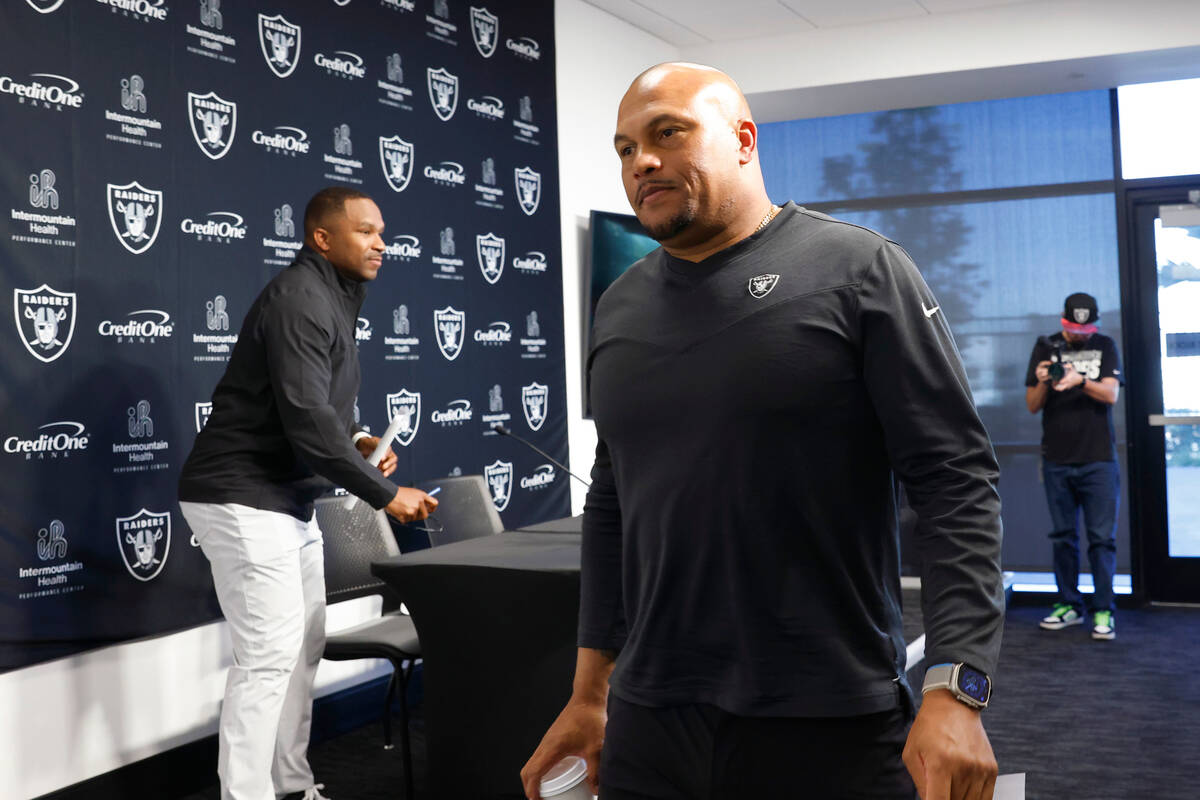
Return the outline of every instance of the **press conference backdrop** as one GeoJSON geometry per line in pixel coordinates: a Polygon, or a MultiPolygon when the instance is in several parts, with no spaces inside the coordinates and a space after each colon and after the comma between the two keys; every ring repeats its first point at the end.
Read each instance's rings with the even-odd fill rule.
{"type": "Polygon", "coordinates": [[[380,432],[395,414],[408,418],[397,443],[399,484],[446,474],[483,473],[508,527],[568,514],[567,476],[510,438],[484,435],[498,421],[560,459],[567,458],[552,0],[305,0],[11,0],[0,5],[0,199],[5,209],[0,244],[0,296],[12,298],[12,314],[0,339],[0,670],[104,644],[179,629],[218,617],[207,564],[178,510],[177,479],[252,299],[301,247],[303,205],[318,188],[335,183],[359,188],[377,199],[387,225],[385,262],[356,323],[363,377],[356,413],[362,424],[380,432]]]}

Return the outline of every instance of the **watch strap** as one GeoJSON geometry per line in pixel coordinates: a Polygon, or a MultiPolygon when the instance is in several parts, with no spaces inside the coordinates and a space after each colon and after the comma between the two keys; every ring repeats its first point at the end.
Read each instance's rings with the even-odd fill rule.
{"type": "Polygon", "coordinates": [[[951,663],[944,663],[928,667],[925,674],[922,689],[922,693],[935,689],[946,689],[954,691],[953,678],[956,664],[951,663]]]}

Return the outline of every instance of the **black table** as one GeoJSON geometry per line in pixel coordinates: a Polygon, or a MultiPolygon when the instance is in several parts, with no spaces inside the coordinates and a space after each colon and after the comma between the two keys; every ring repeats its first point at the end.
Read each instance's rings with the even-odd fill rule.
{"type": "Polygon", "coordinates": [[[537,533],[581,533],[583,515],[579,515],[537,523],[519,528],[517,531],[537,533]]]}
{"type": "Polygon", "coordinates": [[[397,592],[409,609],[420,636],[424,665],[424,710],[430,797],[451,800],[524,797],[518,773],[570,696],[575,663],[581,535],[569,533],[507,532],[393,557],[373,564],[371,570],[397,592]]]}

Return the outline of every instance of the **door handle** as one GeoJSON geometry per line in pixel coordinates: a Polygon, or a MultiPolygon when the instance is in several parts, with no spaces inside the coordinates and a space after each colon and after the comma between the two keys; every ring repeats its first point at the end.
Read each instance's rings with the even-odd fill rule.
{"type": "Polygon", "coordinates": [[[1200,415],[1174,415],[1150,414],[1148,420],[1148,425],[1155,427],[1162,427],[1170,425],[1200,425],[1200,415]]]}

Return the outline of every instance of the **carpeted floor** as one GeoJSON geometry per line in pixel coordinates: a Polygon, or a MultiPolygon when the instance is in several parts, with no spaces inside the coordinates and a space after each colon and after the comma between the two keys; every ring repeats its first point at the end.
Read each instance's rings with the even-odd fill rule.
{"type": "Polygon", "coordinates": [[[1116,641],[1094,642],[1086,625],[1055,632],[1041,631],[1036,623],[1048,610],[1038,606],[1009,608],[993,707],[986,712],[985,723],[1002,772],[1026,772],[1029,800],[1196,800],[1200,795],[1200,683],[1193,672],[1200,659],[1200,609],[1159,607],[1118,611],[1116,641]]]}
{"type": "MultiPolygon", "coordinates": [[[[1195,800],[1200,797],[1200,681],[1193,670],[1200,661],[1200,608],[1156,608],[1118,613],[1118,638],[1111,642],[1093,642],[1085,625],[1054,633],[1040,630],[1036,623],[1046,610],[1040,606],[1010,607],[992,708],[985,712],[985,723],[1002,772],[1025,772],[1028,800],[1195,800]]],[[[403,797],[403,768],[399,749],[384,752],[377,723],[312,747],[311,761],[332,800],[392,800],[403,797]]],[[[424,799],[424,739],[418,707],[413,727],[417,796],[424,799]]],[[[914,604],[906,591],[906,633],[915,630],[914,604]]],[[[180,800],[218,800],[216,783],[209,790],[180,800]]]]}
{"type": "MultiPolygon", "coordinates": [[[[310,748],[310,762],[318,781],[327,784],[323,792],[333,800],[403,800],[405,787],[403,759],[398,741],[393,750],[383,750],[381,726],[373,723],[310,748]]],[[[422,800],[427,797],[423,766],[425,759],[425,738],[419,707],[410,711],[416,799],[422,800]]],[[[214,782],[204,791],[182,797],[177,800],[219,800],[220,794],[216,780],[214,763],[214,782]]],[[[400,722],[398,713],[393,719],[394,731],[400,722]]]]}

